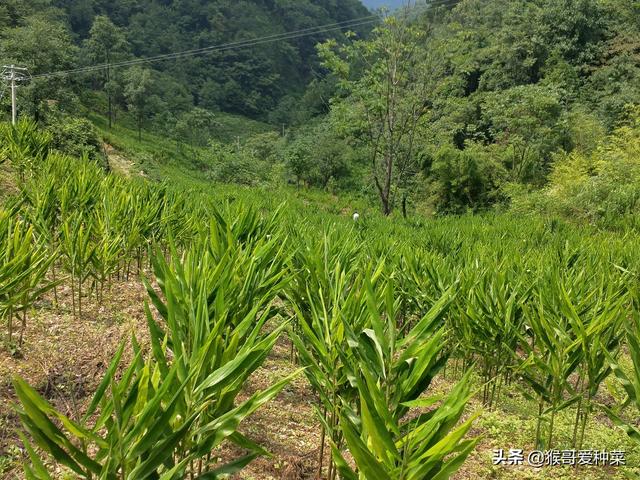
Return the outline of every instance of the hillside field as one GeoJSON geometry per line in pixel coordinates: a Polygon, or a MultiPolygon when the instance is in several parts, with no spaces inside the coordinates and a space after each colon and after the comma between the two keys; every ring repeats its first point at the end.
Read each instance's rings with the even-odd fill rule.
{"type": "Polygon", "coordinates": [[[0,480],[640,480],[640,2],[636,0],[431,0],[414,2],[363,0],[0,0],[0,480]]]}
{"type": "MultiPolygon", "coordinates": [[[[129,422],[146,417],[140,382],[150,381],[146,397],[170,380],[160,369],[182,364],[186,370],[195,368],[209,330],[224,325],[226,339],[218,348],[230,349],[225,357],[210,356],[212,362],[229,362],[223,371],[234,371],[237,379],[222,380],[222,386],[198,387],[205,384],[216,364],[201,367],[191,394],[173,408],[190,408],[190,398],[211,387],[216,393],[208,400],[213,415],[224,415],[222,391],[235,396],[235,405],[245,405],[237,430],[273,454],[256,459],[233,478],[317,478],[324,409],[347,407],[367,398],[359,383],[376,377],[382,389],[368,400],[409,429],[416,414],[431,411],[451,418],[439,427],[441,439],[455,432],[466,460],[452,478],[625,478],[626,467],[534,467],[493,465],[494,449],[536,449],[536,435],[544,448],[624,451],[631,468],[640,461],[639,445],[610,419],[633,423],[633,406],[612,417],[625,395],[624,379],[638,369],[636,345],[625,340],[637,334],[636,272],[638,267],[638,234],[628,232],[624,236],[575,225],[557,219],[519,218],[506,213],[390,222],[374,210],[360,210],[361,218],[355,223],[350,214],[359,207],[321,194],[311,195],[295,188],[276,191],[223,186],[203,188],[196,171],[177,187],[150,183],[135,174],[105,173],[94,163],[53,153],[39,155],[21,174],[15,161],[1,167],[5,183],[12,183],[0,217],[4,252],[31,256],[20,268],[41,280],[21,284],[26,297],[36,285],[45,286],[42,294],[26,302],[2,303],[13,309],[13,335],[5,341],[0,365],[2,417],[0,418],[1,467],[6,478],[18,475],[20,462],[41,458],[54,478],[67,478],[70,463],[60,462],[61,457],[36,453],[45,445],[36,440],[30,460],[16,435],[21,423],[16,410],[17,394],[26,395],[30,386],[70,441],[84,428],[94,432],[84,441],[97,442],[88,450],[102,469],[114,468],[100,454],[102,441],[133,441],[136,437],[117,437],[114,384],[104,390],[103,377],[119,384],[135,407],[129,422]],[[419,347],[418,368],[402,369],[397,356],[419,347]],[[394,394],[413,405],[401,416],[392,416],[394,394]],[[7,229],[29,243],[22,247],[8,245],[7,229]],[[251,354],[255,361],[234,364],[236,358],[251,354]],[[401,393],[416,380],[425,388],[401,393]],[[261,394],[273,399],[252,404],[261,394]],[[28,384],[14,384],[17,375],[28,384]],[[102,418],[84,412],[103,412],[102,418]]],[[[228,462],[259,447],[226,433],[206,461],[210,466],[228,462]]],[[[352,439],[331,438],[348,416],[325,424],[323,476],[330,476],[330,442],[335,441],[348,463],[364,461],[351,455],[352,439]]],[[[29,432],[40,432],[35,411],[28,410],[23,420],[29,432]]],[[[166,424],[164,436],[176,432],[183,414],[166,424]]],[[[43,140],[34,130],[30,149],[43,140]]],[[[122,426],[135,435],[135,422],[122,426]]],[[[435,455],[456,455],[456,448],[435,455]]],[[[131,469],[142,461],[129,458],[131,469]]]]}

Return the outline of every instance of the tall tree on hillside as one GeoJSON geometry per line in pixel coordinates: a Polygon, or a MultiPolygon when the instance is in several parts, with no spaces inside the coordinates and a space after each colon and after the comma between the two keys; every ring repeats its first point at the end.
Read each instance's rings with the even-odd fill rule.
{"type": "Polygon", "coordinates": [[[136,66],[129,69],[124,76],[125,83],[124,94],[129,111],[134,115],[138,131],[138,139],[141,140],[141,134],[142,128],[146,119],[159,109],[160,98],[153,94],[153,72],[149,69],[136,66]]]}
{"type": "Polygon", "coordinates": [[[193,158],[196,159],[197,155],[196,147],[202,147],[206,145],[211,136],[211,132],[213,127],[218,124],[213,113],[205,109],[196,107],[190,111],[183,113],[176,122],[174,132],[176,139],[179,144],[183,142],[188,144],[193,158]]]}
{"type": "Polygon", "coordinates": [[[410,180],[418,169],[414,141],[427,112],[426,100],[433,77],[419,43],[424,41],[425,33],[409,23],[406,18],[391,17],[375,30],[370,41],[358,40],[340,47],[334,40],[320,46],[320,53],[325,65],[340,79],[340,87],[347,95],[345,99],[334,105],[334,110],[343,113],[345,124],[354,129],[368,150],[373,180],[381,202],[383,214],[389,215],[393,210],[397,197],[401,197],[403,213],[406,217],[406,205],[410,180]]]}
{"type": "Polygon", "coordinates": [[[90,59],[94,62],[106,65],[105,72],[105,76],[103,85],[108,101],[108,116],[109,128],[112,128],[113,118],[113,100],[117,93],[119,87],[117,82],[113,78],[112,70],[110,65],[113,61],[118,60],[127,54],[129,46],[126,40],[124,32],[111,21],[108,16],[100,15],[95,17],[94,21],[85,44],[90,59]]]}
{"type": "Polygon", "coordinates": [[[563,117],[562,106],[556,89],[538,85],[528,85],[510,88],[496,93],[487,94],[481,106],[483,121],[490,126],[489,131],[496,143],[504,148],[503,162],[509,173],[509,179],[514,182],[525,183],[543,183],[549,170],[553,153],[568,143],[566,119],[563,117]]]}

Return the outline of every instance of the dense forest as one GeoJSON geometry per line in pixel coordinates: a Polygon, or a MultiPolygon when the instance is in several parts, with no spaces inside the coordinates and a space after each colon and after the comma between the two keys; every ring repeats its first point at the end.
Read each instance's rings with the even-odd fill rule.
{"type": "MultiPolygon", "coordinates": [[[[366,42],[356,41],[346,46],[323,46],[325,64],[339,81],[331,112],[316,128],[338,136],[357,151],[355,157],[374,162],[374,175],[385,181],[391,176],[390,185],[376,185],[383,204],[400,205],[407,197],[428,202],[436,211],[455,213],[498,205],[519,204],[527,192],[537,192],[560,178],[554,171],[568,162],[589,164],[587,177],[597,177],[595,165],[606,161],[602,155],[593,154],[616,128],[638,122],[632,107],[640,102],[640,5],[631,1],[606,2],[591,0],[571,1],[547,0],[543,1],[465,1],[450,10],[441,8],[425,12],[411,23],[389,21],[366,42]],[[392,162],[396,172],[387,176],[392,162]],[[398,125],[389,127],[392,117],[398,125]]],[[[632,178],[626,179],[625,193],[606,206],[606,178],[596,182],[590,199],[586,188],[578,205],[586,209],[634,211],[632,178]]],[[[615,143],[630,154],[638,144],[615,143]]]]}
{"type": "MultiPolygon", "coordinates": [[[[34,74],[158,55],[259,38],[357,19],[368,15],[367,9],[357,0],[330,1],[318,0],[283,2],[252,0],[238,2],[193,0],[172,1],[148,0],[136,2],[126,1],[74,0],[10,0],[0,5],[1,54],[5,64],[15,61],[28,67],[34,74]]],[[[222,110],[257,116],[273,110],[285,96],[300,93],[314,76],[318,66],[315,45],[336,33],[329,31],[249,48],[219,51],[175,61],[159,62],[152,65],[157,103],[153,112],[178,113],[194,105],[211,110],[222,110]]],[[[39,98],[49,98],[52,87],[68,88],[82,94],[77,85],[103,88],[121,102],[127,75],[121,70],[96,74],[89,78],[65,78],[51,85],[51,81],[34,83],[34,89],[42,91],[39,98]]]]}
{"type": "Polygon", "coordinates": [[[384,8],[392,9],[404,6],[409,3],[405,0],[364,0],[363,4],[369,8],[375,10],[375,9],[384,8]]]}

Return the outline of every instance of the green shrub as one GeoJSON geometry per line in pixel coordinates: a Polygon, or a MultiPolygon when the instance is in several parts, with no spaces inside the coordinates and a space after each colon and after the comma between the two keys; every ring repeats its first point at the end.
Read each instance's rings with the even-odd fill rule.
{"type": "Polygon", "coordinates": [[[247,150],[239,146],[234,149],[232,146],[220,144],[212,141],[205,155],[204,166],[208,165],[208,177],[216,182],[231,183],[253,186],[263,183],[268,178],[271,166],[268,162],[256,158],[247,150]]]}
{"type": "Polygon", "coordinates": [[[580,219],[602,226],[616,226],[623,218],[636,216],[640,207],[640,112],[636,111],[627,124],[617,129],[608,137],[591,153],[576,152],[559,156],[550,177],[550,183],[544,192],[556,212],[567,217],[580,219]]]}
{"type": "Polygon", "coordinates": [[[4,124],[0,124],[0,162],[9,160],[18,173],[21,180],[24,180],[27,173],[32,174],[40,165],[49,153],[52,141],[52,137],[50,133],[39,130],[37,124],[31,120],[21,119],[16,125],[4,124]]]}
{"type": "Polygon", "coordinates": [[[94,126],[89,120],[78,118],[66,117],[46,128],[52,134],[52,141],[51,146],[57,150],[72,157],[79,157],[86,156],[93,160],[103,160],[101,140],[94,126]]]}
{"type": "Polygon", "coordinates": [[[499,186],[504,173],[503,167],[495,160],[495,152],[491,152],[477,144],[469,144],[465,150],[460,150],[452,146],[441,147],[434,155],[430,169],[432,181],[432,188],[433,202],[437,210],[444,213],[462,213],[467,210],[478,211],[491,205],[497,197],[499,186]]]}
{"type": "Polygon", "coordinates": [[[518,214],[528,214],[535,213],[595,225],[601,228],[616,229],[636,229],[640,227],[637,214],[640,208],[640,108],[631,109],[628,121],[602,140],[592,149],[584,140],[582,147],[578,147],[570,153],[563,152],[556,154],[548,185],[542,189],[515,183],[506,184],[501,190],[509,200],[511,212],[518,214]]]}

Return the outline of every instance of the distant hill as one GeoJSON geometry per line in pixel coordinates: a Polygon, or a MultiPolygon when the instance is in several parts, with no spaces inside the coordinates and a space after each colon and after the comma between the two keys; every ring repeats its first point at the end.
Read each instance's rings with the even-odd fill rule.
{"type": "MultiPolygon", "coordinates": [[[[0,0],[0,56],[5,64],[13,62],[24,64],[31,72],[39,73],[76,68],[121,60],[149,57],[217,45],[225,45],[265,37],[281,36],[287,33],[361,18],[369,14],[360,0],[306,0],[284,1],[244,0],[39,0],[0,0]]],[[[316,45],[330,38],[340,38],[341,31],[318,28],[316,32],[302,36],[292,36],[285,41],[257,43],[246,47],[215,50],[205,55],[144,65],[153,69],[153,79],[159,98],[172,98],[171,105],[178,108],[172,115],[196,106],[214,111],[219,110],[252,117],[265,116],[289,96],[299,95],[313,78],[319,67],[316,45]]],[[[125,108],[122,69],[111,80],[121,107],[125,108]]],[[[367,25],[346,28],[364,35],[371,27],[367,25]]],[[[102,89],[104,82],[103,76],[98,75],[91,81],[102,89]]]]}
{"type": "Polygon", "coordinates": [[[394,9],[398,8],[407,4],[407,0],[362,0],[363,4],[369,9],[374,10],[382,7],[386,7],[390,9],[394,9]]]}

